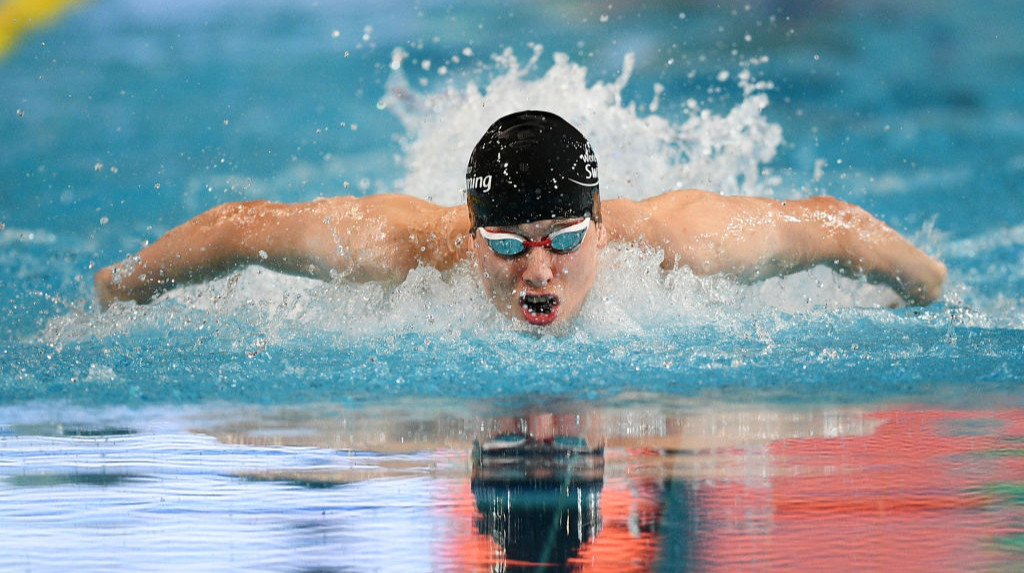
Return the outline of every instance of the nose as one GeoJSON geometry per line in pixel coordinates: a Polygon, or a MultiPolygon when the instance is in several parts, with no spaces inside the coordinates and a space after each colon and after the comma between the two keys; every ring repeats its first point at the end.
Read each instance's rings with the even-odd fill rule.
{"type": "Polygon", "coordinates": [[[535,287],[543,287],[553,278],[552,261],[552,255],[546,248],[530,247],[525,255],[526,263],[522,276],[524,281],[528,286],[535,287]]]}

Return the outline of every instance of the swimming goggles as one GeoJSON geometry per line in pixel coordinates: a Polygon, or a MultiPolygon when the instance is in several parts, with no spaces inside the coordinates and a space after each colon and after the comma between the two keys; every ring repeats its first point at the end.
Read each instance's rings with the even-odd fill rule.
{"type": "Polygon", "coordinates": [[[520,434],[506,434],[493,437],[482,443],[478,441],[474,442],[474,457],[478,459],[484,458],[499,459],[528,458],[532,457],[549,458],[559,457],[574,458],[596,456],[602,456],[604,452],[604,443],[592,447],[586,437],[563,435],[540,439],[520,434]]]}
{"type": "Polygon", "coordinates": [[[525,252],[528,247],[545,247],[558,254],[570,253],[578,248],[584,240],[591,221],[589,217],[579,222],[560,229],[538,240],[531,240],[517,234],[505,232],[490,231],[482,227],[478,229],[492,250],[499,255],[507,257],[515,257],[525,252]]]}

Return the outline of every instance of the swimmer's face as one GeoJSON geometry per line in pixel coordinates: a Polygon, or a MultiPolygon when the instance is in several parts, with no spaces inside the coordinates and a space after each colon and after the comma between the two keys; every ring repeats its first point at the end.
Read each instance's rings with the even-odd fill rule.
{"type": "MultiPolygon", "coordinates": [[[[503,256],[494,251],[480,232],[473,233],[473,252],[479,268],[485,292],[500,312],[512,318],[540,326],[545,326],[567,322],[578,314],[596,278],[598,252],[607,244],[603,226],[590,221],[585,238],[578,248],[570,252],[558,253],[546,247],[527,247],[523,253],[513,257],[503,256]]],[[[502,227],[487,227],[488,231],[514,234],[533,241],[539,241],[558,231],[578,223],[583,219],[555,219],[502,227]]]]}

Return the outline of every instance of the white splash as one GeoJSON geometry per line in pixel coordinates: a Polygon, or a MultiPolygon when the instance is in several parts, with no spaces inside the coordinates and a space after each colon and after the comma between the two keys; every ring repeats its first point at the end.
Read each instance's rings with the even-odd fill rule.
{"type": "MultiPolygon", "coordinates": [[[[526,64],[521,64],[510,48],[493,59],[500,72],[482,89],[473,81],[461,88],[452,84],[437,93],[418,93],[408,84],[402,70],[400,53],[394,58],[388,91],[379,105],[393,111],[405,128],[405,178],[396,185],[400,191],[451,206],[463,201],[465,166],[472,148],[489,125],[503,115],[525,109],[541,109],[554,112],[579,128],[589,138],[601,162],[602,197],[646,198],[674,188],[702,188],[727,194],[770,195],[778,181],[764,166],[772,160],[783,141],[781,128],[767,120],[762,112],[767,107],[770,82],[755,81],[749,69],[762,61],[745,62],[736,80],[744,93],[744,99],[724,116],[703,108],[694,100],[690,100],[685,121],[679,124],[655,113],[642,114],[636,103],[623,101],[623,91],[629,82],[635,63],[632,54],[625,56],[621,73],[615,81],[587,83],[587,68],[572,62],[566,54],[554,53],[552,66],[536,78],[543,49],[538,44],[526,64]]],[[[659,86],[654,86],[655,104],[650,105],[656,110],[661,106],[659,86]]]]}
{"type": "MultiPolygon", "coordinates": [[[[612,82],[587,82],[587,69],[556,53],[551,67],[541,74],[538,69],[544,49],[537,45],[528,61],[522,65],[510,49],[493,58],[499,72],[482,89],[472,82],[458,88],[452,81],[441,92],[419,93],[410,88],[401,69],[406,53],[396,50],[392,62],[393,74],[381,106],[393,112],[404,124],[405,176],[397,185],[400,191],[450,205],[463,202],[464,170],[471,149],[488,125],[502,115],[526,108],[543,108],[563,116],[586,133],[600,157],[603,197],[645,198],[671,188],[698,187],[730,194],[770,195],[778,181],[766,168],[783,141],[781,128],[763,116],[771,83],[754,79],[750,69],[761,61],[746,62],[732,77],[743,90],[743,99],[725,115],[716,114],[691,99],[684,103],[684,120],[676,123],[656,112],[669,106],[658,88],[648,109],[622,100],[635,63],[631,55],[624,58],[621,74],[612,82]]],[[[52,319],[39,336],[52,343],[118,334],[126,328],[159,330],[167,327],[217,333],[216,340],[237,338],[237,345],[254,354],[283,343],[327,337],[342,340],[410,332],[458,338],[468,331],[488,333],[522,330],[522,326],[501,317],[480,291],[477,270],[468,262],[448,273],[418,268],[401,285],[323,283],[251,268],[216,281],[170,291],[152,306],[116,305],[103,315],[77,312],[52,319]]],[[[895,295],[890,290],[843,278],[824,268],[746,287],[722,277],[698,277],[684,268],[667,274],[659,268],[661,254],[618,245],[602,254],[603,271],[570,334],[578,336],[626,334],[665,326],[731,324],[744,336],[752,314],[812,312],[835,307],[889,305],[895,295]]]]}

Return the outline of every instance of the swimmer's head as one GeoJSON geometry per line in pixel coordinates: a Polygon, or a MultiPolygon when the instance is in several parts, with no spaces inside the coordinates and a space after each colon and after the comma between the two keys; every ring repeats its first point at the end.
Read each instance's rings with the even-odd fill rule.
{"type": "Polygon", "coordinates": [[[508,226],[544,220],[588,217],[600,224],[600,203],[596,157],[585,137],[574,127],[557,115],[542,111],[522,111],[503,117],[491,125],[472,152],[466,173],[466,189],[472,229],[485,226],[508,226]]]}
{"type": "Polygon", "coordinates": [[[489,128],[474,150],[467,171],[467,191],[471,225],[471,248],[477,263],[485,293],[499,311],[507,316],[538,326],[548,326],[568,322],[578,314],[595,280],[598,270],[598,254],[608,240],[601,221],[597,163],[592,149],[580,132],[555,114],[537,111],[524,111],[501,118],[489,128]]]}

